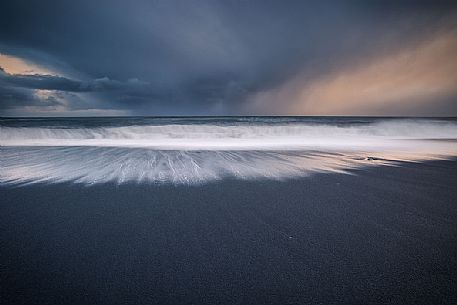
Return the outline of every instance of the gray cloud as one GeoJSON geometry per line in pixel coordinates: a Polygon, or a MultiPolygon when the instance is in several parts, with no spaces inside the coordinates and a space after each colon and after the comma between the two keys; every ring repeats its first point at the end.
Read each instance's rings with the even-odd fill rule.
{"type": "Polygon", "coordinates": [[[12,74],[6,73],[0,66],[0,81],[9,86],[26,88],[30,89],[51,90],[74,92],[97,92],[123,90],[133,90],[142,89],[142,87],[148,86],[148,82],[143,82],[137,79],[131,79],[126,82],[121,82],[116,80],[112,80],[107,77],[100,78],[88,81],[75,80],[60,76],[55,75],[35,74],[30,75],[12,74]]]}
{"type": "MultiPolygon", "coordinates": [[[[24,99],[34,103],[37,97],[36,90],[50,90],[52,95],[62,94],[60,101],[67,99],[66,109],[117,109],[143,115],[176,114],[243,114],[252,96],[280,88],[299,77],[305,86],[338,71],[346,71],[358,62],[396,52],[423,42],[444,28],[455,27],[455,3],[443,1],[276,1],[272,0],[258,1],[136,1],[133,5],[122,1],[76,1],[62,0],[27,1],[1,1],[0,9],[3,13],[0,23],[0,52],[25,59],[56,72],[57,76],[45,75],[0,75],[0,84],[3,91],[14,91],[18,94],[9,94],[8,103],[3,100],[0,105],[22,104],[24,99]],[[26,99],[16,92],[32,96],[26,99]]],[[[275,101],[276,106],[267,108],[260,102],[249,112],[256,114],[283,108],[287,101],[275,101]]]]}

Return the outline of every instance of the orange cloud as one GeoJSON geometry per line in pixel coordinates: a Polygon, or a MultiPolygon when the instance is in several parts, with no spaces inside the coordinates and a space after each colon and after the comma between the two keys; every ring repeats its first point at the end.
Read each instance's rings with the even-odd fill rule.
{"type": "Polygon", "coordinates": [[[24,60],[18,57],[8,55],[0,54],[0,67],[3,68],[6,73],[13,74],[21,74],[25,75],[40,74],[53,74],[52,72],[44,68],[24,60]]]}
{"type": "Polygon", "coordinates": [[[277,89],[267,92],[260,93],[254,96],[250,105],[254,109],[264,108],[271,113],[309,115],[382,115],[399,114],[398,109],[409,111],[425,106],[432,106],[435,101],[447,97],[457,96],[457,29],[449,32],[442,33],[415,46],[402,49],[401,51],[372,58],[355,66],[342,68],[317,79],[310,81],[303,75],[294,79],[277,89]]]}

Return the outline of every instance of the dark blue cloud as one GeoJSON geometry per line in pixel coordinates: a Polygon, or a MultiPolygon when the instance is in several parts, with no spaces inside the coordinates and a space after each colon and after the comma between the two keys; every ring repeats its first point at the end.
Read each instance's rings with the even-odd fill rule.
{"type": "MultiPolygon", "coordinates": [[[[124,1],[75,1],[61,0],[28,1],[16,0],[0,2],[0,52],[24,58],[58,72],[60,76],[30,75],[3,75],[0,84],[3,90],[50,90],[86,96],[87,105],[78,104],[77,107],[93,108],[93,103],[100,107],[128,110],[133,114],[222,114],[235,114],[240,113],[244,102],[250,95],[279,86],[297,74],[306,71],[306,77],[314,78],[362,58],[393,51],[406,44],[414,44],[443,26],[456,11],[453,2],[435,1],[261,1],[137,1],[129,3],[124,1]]],[[[17,95],[17,105],[22,105],[19,100],[17,95]]]]}

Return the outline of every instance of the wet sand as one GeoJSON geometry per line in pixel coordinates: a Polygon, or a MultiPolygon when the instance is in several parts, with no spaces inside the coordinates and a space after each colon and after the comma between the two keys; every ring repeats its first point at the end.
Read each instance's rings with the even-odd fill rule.
{"type": "Polygon", "coordinates": [[[397,167],[373,167],[351,171],[353,175],[341,174],[318,174],[305,178],[281,181],[263,180],[250,181],[226,180],[197,186],[136,184],[86,186],[73,184],[39,184],[24,186],[0,186],[0,304],[369,304],[457,304],[457,160],[419,163],[404,163],[397,167]]]}

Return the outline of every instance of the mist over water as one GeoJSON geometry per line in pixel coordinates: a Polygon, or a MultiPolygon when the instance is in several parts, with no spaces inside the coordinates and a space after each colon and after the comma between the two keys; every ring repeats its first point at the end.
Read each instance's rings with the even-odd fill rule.
{"type": "Polygon", "coordinates": [[[398,161],[418,161],[432,159],[444,159],[457,156],[457,121],[452,119],[325,118],[252,117],[236,117],[232,118],[144,118],[0,119],[0,183],[75,182],[87,184],[111,182],[180,183],[191,184],[207,182],[228,177],[246,179],[266,178],[277,179],[305,176],[318,172],[342,172],[362,166],[393,164],[398,161]]]}

